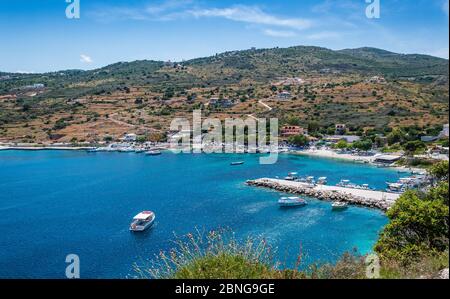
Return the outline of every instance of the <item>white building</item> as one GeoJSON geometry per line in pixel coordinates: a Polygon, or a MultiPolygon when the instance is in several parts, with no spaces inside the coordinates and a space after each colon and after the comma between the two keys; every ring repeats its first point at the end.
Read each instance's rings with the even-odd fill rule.
{"type": "Polygon", "coordinates": [[[277,97],[278,97],[279,100],[290,100],[292,96],[290,95],[292,94],[286,91],[282,91],[284,92],[279,93],[277,97]]]}
{"type": "Polygon", "coordinates": [[[135,134],[127,134],[123,137],[123,141],[126,142],[135,142],[137,139],[137,135],[135,134]]]}

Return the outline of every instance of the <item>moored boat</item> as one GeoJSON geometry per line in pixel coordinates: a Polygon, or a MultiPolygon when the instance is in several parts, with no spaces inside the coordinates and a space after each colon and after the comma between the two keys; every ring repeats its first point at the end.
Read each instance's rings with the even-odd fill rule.
{"type": "Polygon", "coordinates": [[[142,232],[152,227],[155,221],[156,217],[155,213],[151,211],[143,211],[137,215],[133,218],[133,222],[130,225],[130,231],[137,232],[142,232]]]}
{"type": "Polygon", "coordinates": [[[151,150],[147,152],[146,151],[146,155],[153,156],[157,156],[162,154],[161,151],[157,150],[151,150]]]}
{"type": "Polygon", "coordinates": [[[238,161],[240,162],[233,162],[232,161],[231,166],[235,166],[242,165],[246,162],[243,161],[238,161]]]}
{"type": "Polygon", "coordinates": [[[344,210],[348,208],[348,204],[344,202],[333,202],[332,205],[332,210],[336,211],[340,210],[344,210]]]}
{"type": "Polygon", "coordinates": [[[278,203],[280,207],[296,207],[303,206],[307,205],[307,202],[303,199],[299,197],[283,197],[279,199],[278,203]]]}
{"type": "Polygon", "coordinates": [[[296,172],[291,172],[291,174],[290,172],[286,178],[285,176],[285,180],[291,181],[295,181],[298,180],[298,173],[296,172]]]}
{"type": "Polygon", "coordinates": [[[327,177],[319,177],[317,181],[317,184],[322,185],[327,185],[327,177]]]}

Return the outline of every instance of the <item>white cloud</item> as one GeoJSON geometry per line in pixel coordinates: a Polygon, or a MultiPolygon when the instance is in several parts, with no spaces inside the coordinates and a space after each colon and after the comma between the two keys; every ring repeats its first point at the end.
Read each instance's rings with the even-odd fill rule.
{"type": "Polygon", "coordinates": [[[224,8],[201,8],[193,5],[194,0],[168,0],[157,4],[139,8],[121,7],[110,7],[91,12],[90,16],[102,22],[107,22],[116,20],[165,21],[171,21],[179,19],[194,18],[221,18],[233,21],[259,25],[267,25],[288,28],[298,30],[306,29],[312,27],[312,21],[307,19],[277,16],[267,13],[257,6],[236,5],[224,8]]]}
{"type": "Polygon", "coordinates": [[[273,37],[279,37],[286,38],[293,37],[297,36],[297,33],[293,31],[283,31],[277,30],[267,29],[262,32],[265,34],[265,35],[273,37]]]}
{"type": "Polygon", "coordinates": [[[91,57],[87,55],[83,54],[81,54],[80,57],[80,62],[88,64],[91,64],[93,61],[91,57]]]}
{"type": "Polygon", "coordinates": [[[234,7],[189,10],[188,13],[196,18],[207,17],[217,17],[240,22],[264,25],[268,25],[291,28],[292,29],[301,30],[309,28],[312,26],[312,21],[300,18],[288,18],[271,15],[263,11],[259,7],[239,5],[234,7]]]}

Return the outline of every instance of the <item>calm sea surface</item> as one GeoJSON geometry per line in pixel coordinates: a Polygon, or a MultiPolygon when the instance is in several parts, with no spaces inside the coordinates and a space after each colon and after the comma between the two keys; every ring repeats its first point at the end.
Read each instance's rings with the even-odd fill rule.
{"type": "Polygon", "coordinates": [[[319,260],[333,262],[343,253],[357,247],[361,253],[370,252],[380,230],[388,221],[382,212],[354,206],[343,212],[332,212],[330,203],[310,199],[307,207],[289,210],[278,209],[277,203],[280,193],[246,186],[245,180],[263,177],[284,177],[288,172],[297,171],[300,175],[327,176],[331,185],[345,178],[360,184],[366,183],[383,190],[387,181],[394,181],[402,175],[390,170],[332,160],[283,155],[275,165],[260,165],[257,155],[176,155],[168,153],[155,157],[131,153],[90,153],[71,151],[0,151],[0,278],[65,278],[65,259],[68,254],[77,254],[81,259],[81,278],[122,278],[136,276],[132,265],[152,258],[161,250],[167,250],[173,247],[174,233],[181,235],[200,229],[209,230],[227,226],[239,236],[264,236],[272,246],[277,247],[278,260],[292,266],[299,252],[303,254],[305,263],[319,260]],[[131,234],[128,229],[132,217],[142,210],[154,210],[157,215],[157,224],[152,230],[142,234],[131,234]],[[229,166],[231,161],[246,161],[242,166],[229,166]]]}

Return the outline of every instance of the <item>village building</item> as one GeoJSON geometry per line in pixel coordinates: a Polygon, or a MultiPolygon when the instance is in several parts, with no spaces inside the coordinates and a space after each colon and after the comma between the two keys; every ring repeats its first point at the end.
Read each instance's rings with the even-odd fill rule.
{"type": "Polygon", "coordinates": [[[284,137],[288,137],[300,135],[307,135],[307,130],[299,126],[285,126],[281,128],[281,136],[284,137]]]}
{"type": "Polygon", "coordinates": [[[125,134],[125,136],[121,139],[125,142],[135,142],[137,139],[137,135],[135,134],[125,134]]]}
{"type": "Polygon", "coordinates": [[[335,129],[335,135],[344,135],[346,133],[347,129],[345,124],[336,124],[335,129]]]}
{"type": "Polygon", "coordinates": [[[277,96],[277,98],[280,100],[290,100],[292,97],[291,93],[286,91],[284,91],[280,93],[277,96]]]}

